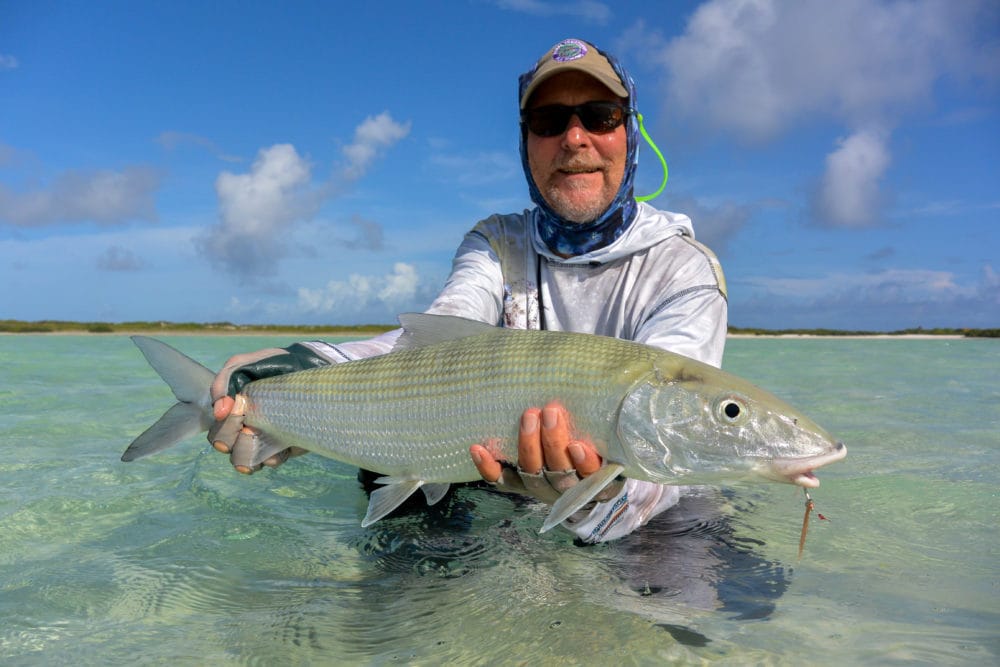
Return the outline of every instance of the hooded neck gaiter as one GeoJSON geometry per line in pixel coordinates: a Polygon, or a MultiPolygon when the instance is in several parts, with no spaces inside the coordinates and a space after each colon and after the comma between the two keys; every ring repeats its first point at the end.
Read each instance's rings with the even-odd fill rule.
{"type": "MultiPolygon", "coordinates": [[[[553,211],[542,195],[532,177],[527,154],[527,127],[521,126],[520,152],[522,165],[528,184],[531,199],[538,208],[537,221],[539,234],[551,252],[565,256],[576,256],[610,245],[626,231],[636,217],[637,207],[633,187],[638,158],[639,125],[635,110],[636,106],[635,84],[631,77],[614,57],[597,49],[607,60],[628,92],[628,103],[630,110],[626,118],[627,157],[623,178],[615,197],[607,209],[596,219],[590,222],[580,223],[566,220],[553,211]]],[[[518,100],[522,98],[535,73],[534,68],[520,76],[518,100]]]]}

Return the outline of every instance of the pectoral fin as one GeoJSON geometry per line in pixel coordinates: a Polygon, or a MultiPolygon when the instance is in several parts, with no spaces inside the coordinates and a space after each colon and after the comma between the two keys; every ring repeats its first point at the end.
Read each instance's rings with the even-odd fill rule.
{"type": "Polygon", "coordinates": [[[252,459],[248,466],[255,468],[271,457],[288,448],[287,444],[277,442],[271,439],[266,434],[261,434],[258,438],[258,446],[252,455],[252,459]]]}
{"type": "Polygon", "coordinates": [[[560,523],[592,500],[596,495],[616,478],[624,470],[624,466],[614,463],[608,463],[592,474],[573,486],[554,503],[542,526],[540,532],[544,533],[560,523]]]}

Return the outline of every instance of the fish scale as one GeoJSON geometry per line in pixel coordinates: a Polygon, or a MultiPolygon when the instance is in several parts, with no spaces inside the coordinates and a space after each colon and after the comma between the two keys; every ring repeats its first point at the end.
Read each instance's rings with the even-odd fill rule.
{"type": "Polygon", "coordinates": [[[245,389],[248,405],[245,422],[280,440],[390,475],[433,482],[461,482],[479,478],[467,451],[471,444],[491,439],[504,458],[516,460],[517,422],[523,410],[559,398],[577,418],[577,428],[601,446],[613,437],[614,415],[626,387],[608,385],[608,379],[620,374],[620,369],[652,355],[636,345],[622,345],[615,339],[594,337],[554,338],[545,334],[508,336],[501,328],[439,346],[396,352],[390,357],[380,357],[256,381],[245,389]],[[607,388],[603,394],[593,389],[601,384],[607,388]]]}
{"type": "MultiPolygon", "coordinates": [[[[480,479],[468,451],[471,444],[484,443],[498,459],[516,462],[518,421],[523,411],[558,399],[574,418],[574,436],[591,442],[604,459],[601,467],[558,497],[542,526],[543,533],[579,510],[620,475],[662,484],[699,484],[756,477],[814,487],[819,484],[812,470],[845,457],[847,448],[794,408],[746,381],[695,360],[638,343],[587,334],[503,329],[456,317],[410,314],[399,317],[404,330],[391,354],[257,380],[247,385],[237,403],[245,406],[244,422],[260,431],[255,449],[239,454],[247,471],[292,445],[382,474],[380,487],[371,493],[363,527],[389,514],[419,488],[431,504],[441,499],[450,483],[480,479]]],[[[157,340],[133,337],[149,362],[170,385],[179,401],[128,446],[121,460],[132,461],[153,454],[213,424],[209,387],[215,373],[157,340]]]]}

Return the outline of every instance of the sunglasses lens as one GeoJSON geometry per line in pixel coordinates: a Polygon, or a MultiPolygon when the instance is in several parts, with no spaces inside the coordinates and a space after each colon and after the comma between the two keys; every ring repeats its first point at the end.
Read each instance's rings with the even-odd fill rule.
{"type": "Polygon", "coordinates": [[[525,121],[530,131],[537,136],[546,137],[556,136],[562,133],[568,124],[573,112],[571,108],[560,105],[554,105],[527,111],[525,115],[525,121]]]}
{"type": "Polygon", "coordinates": [[[573,115],[577,115],[586,130],[591,133],[600,134],[611,132],[624,122],[625,110],[621,105],[611,102],[589,102],[578,106],[550,105],[524,111],[522,117],[529,130],[537,136],[550,137],[562,134],[566,129],[573,115]]]}
{"type": "Polygon", "coordinates": [[[620,106],[608,103],[590,103],[580,106],[579,111],[581,121],[588,132],[601,134],[610,132],[622,124],[624,117],[624,110],[620,106]]]}

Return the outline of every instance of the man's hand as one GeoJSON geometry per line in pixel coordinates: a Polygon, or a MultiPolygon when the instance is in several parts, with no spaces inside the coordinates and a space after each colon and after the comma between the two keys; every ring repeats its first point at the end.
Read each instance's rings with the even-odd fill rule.
{"type": "MultiPolygon", "coordinates": [[[[549,504],[554,503],[560,495],[583,478],[597,471],[602,466],[602,459],[591,444],[572,438],[569,412],[560,404],[552,401],[543,408],[530,408],[523,413],[519,428],[517,469],[504,466],[481,444],[472,445],[470,451],[473,461],[484,480],[495,485],[501,490],[530,496],[549,504]]],[[[620,491],[620,484],[612,484],[598,496],[597,500],[608,500],[620,491]]]]}
{"type": "Polygon", "coordinates": [[[327,360],[317,355],[305,345],[295,344],[287,348],[271,348],[231,357],[214,379],[210,391],[216,423],[209,431],[208,440],[216,450],[230,455],[230,462],[238,472],[251,474],[265,465],[275,468],[291,457],[303,454],[307,451],[296,447],[282,450],[254,466],[253,461],[260,448],[257,431],[243,425],[244,413],[242,390],[251,381],[329,364],[327,360]]]}

